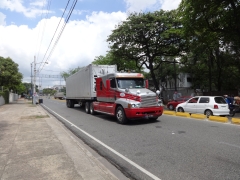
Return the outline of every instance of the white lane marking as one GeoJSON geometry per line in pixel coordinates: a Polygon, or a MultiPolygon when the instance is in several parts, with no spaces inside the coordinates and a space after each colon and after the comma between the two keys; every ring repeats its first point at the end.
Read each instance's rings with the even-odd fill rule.
{"type": "Polygon", "coordinates": [[[236,145],[223,142],[219,142],[220,144],[224,144],[230,146],[235,147],[240,149],[240,146],[236,145]]]}
{"type": "Polygon", "coordinates": [[[161,180],[161,179],[157,177],[145,169],[134,162],[127,158],[123,155],[113,149],[96,138],[91,135],[85,131],[78,127],[77,126],[66,119],[52,110],[46,106],[42,104],[45,107],[61,118],[65,121],[69,123],[69,124],[77,129],[83,133],[97,142],[115,154],[126,161],[130,164],[132,165],[150,177],[155,180],[161,180]]]}

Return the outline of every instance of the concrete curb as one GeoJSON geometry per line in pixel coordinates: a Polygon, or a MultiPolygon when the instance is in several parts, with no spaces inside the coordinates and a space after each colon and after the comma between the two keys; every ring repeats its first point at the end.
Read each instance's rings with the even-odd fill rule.
{"type": "Polygon", "coordinates": [[[200,119],[206,119],[206,115],[202,114],[191,114],[191,118],[200,119]]]}
{"type": "Polygon", "coordinates": [[[240,118],[232,118],[231,121],[232,124],[239,124],[240,126],[240,118]]]}
{"type": "Polygon", "coordinates": [[[190,117],[190,114],[189,113],[181,112],[176,112],[176,116],[186,117],[190,117]]]}
{"type": "Polygon", "coordinates": [[[219,122],[226,123],[228,122],[228,118],[226,117],[213,116],[209,116],[208,120],[211,121],[215,121],[219,122]]]}
{"type": "Polygon", "coordinates": [[[170,115],[176,115],[175,111],[163,111],[163,114],[170,115]]]}

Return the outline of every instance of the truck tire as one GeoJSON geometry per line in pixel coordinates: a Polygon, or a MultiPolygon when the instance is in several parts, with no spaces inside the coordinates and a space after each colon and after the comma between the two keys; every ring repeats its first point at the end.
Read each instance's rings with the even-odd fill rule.
{"type": "Polygon", "coordinates": [[[128,120],[126,117],[124,110],[122,106],[118,106],[116,112],[116,117],[119,124],[126,124],[128,120]]]}
{"type": "Polygon", "coordinates": [[[94,110],[93,102],[91,102],[90,105],[90,113],[91,115],[95,115],[96,113],[94,110]]]}
{"type": "Polygon", "coordinates": [[[72,100],[66,100],[67,107],[69,108],[73,108],[74,106],[74,104],[72,100]]]}
{"type": "Polygon", "coordinates": [[[91,103],[87,102],[85,104],[85,111],[88,115],[90,112],[89,107],[90,109],[90,104],[91,103]]]}

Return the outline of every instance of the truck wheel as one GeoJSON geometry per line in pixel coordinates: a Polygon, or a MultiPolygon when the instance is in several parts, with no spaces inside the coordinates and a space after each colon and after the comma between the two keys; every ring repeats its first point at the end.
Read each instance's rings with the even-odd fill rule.
{"type": "Polygon", "coordinates": [[[86,102],[85,105],[85,111],[88,115],[90,113],[89,106],[90,108],[89,102],[86,102]]]}
{"type": "Polygon", "coordinates": [[[90,114],[95,115],[96,113],[94,110],[93,102],[91,102],[90,105],[90,114]]]}
{"type": "Polygon", "coordinates": [[[74,106],[74,104],[72,100],[66,100],[67,107],[69,108],[73,108],[74,106]]]}
{"type": "Polygon", "coordinates": [[[70,100],[66,100],[66,104],[69,109],[70,107],[70,100]]]}
{"type": "Polygon", "coordinates": [[[79,105],[81,109],[84,105],[85,104],[81,101],[79,101],[79,105]]]}
{"type": "Polygon", "coordinates": [[[128,120],[126,117],[124,110],[122,107],[123,106],[119,106],[116,111],[116,116],[118,123],[122,124],[126,124],[128,120]]]}

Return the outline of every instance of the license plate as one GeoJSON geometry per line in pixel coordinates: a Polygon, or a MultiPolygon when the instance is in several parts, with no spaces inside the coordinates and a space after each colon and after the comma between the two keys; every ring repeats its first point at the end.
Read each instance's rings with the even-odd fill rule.
{"type": "Polygon", "coordinates": [[[153,117],[153,115],[146,114],[145,116],[146,118],[153,117]]]}

